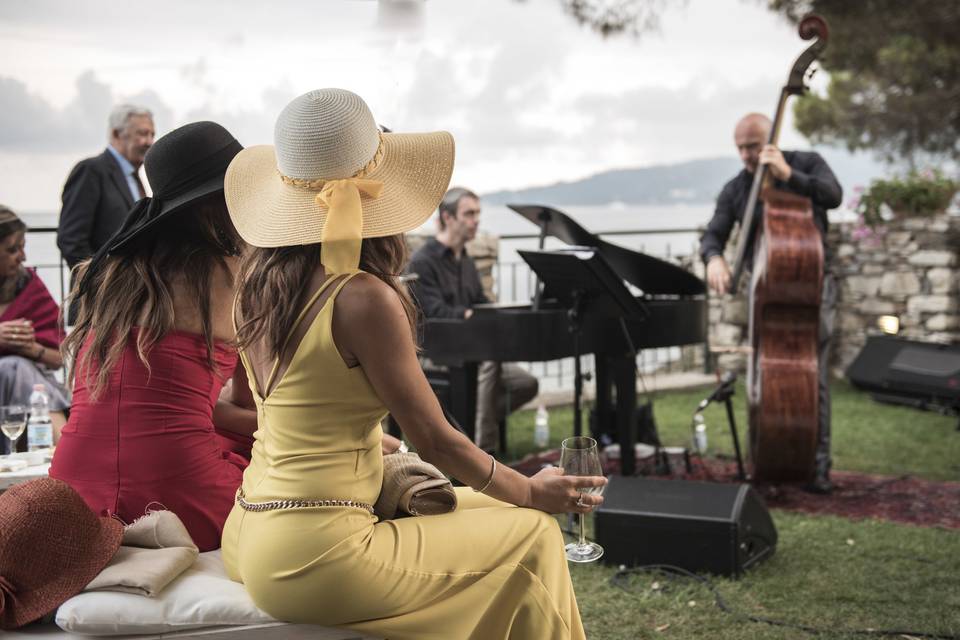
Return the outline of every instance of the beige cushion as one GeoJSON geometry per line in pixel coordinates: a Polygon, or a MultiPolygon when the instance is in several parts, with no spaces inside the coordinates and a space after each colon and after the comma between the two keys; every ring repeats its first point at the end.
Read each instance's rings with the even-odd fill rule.
{"type": "Polygon", "coordinates": [[[275,620],[255,606],[242,585],[230,580],[225,573],[219,550],[200,554],[193,566],[177,578],[155,597],[149,598],[128,593],[110,592],[85,592],[71,598],[57,610],[56,624],[64,630],[89,635],[155,634],[210,626],[231,625],[245,625],[271,622],[275,620]]]}

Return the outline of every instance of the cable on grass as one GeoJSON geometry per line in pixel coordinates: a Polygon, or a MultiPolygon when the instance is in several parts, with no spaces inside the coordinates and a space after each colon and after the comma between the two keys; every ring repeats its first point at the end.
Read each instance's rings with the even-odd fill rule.
{"type": "Polygon", "coordinates": [[[927,638],[933,640],[960,640],[960,636],[908,630],[884,629],[828,629],[747,614],[735,611],[726,602],[715,585],[709,579],[677,566],[662,564],[651,564],[628,568],[621,568],[610,578],[610,584],[627,593],[635,593],[627,583],[628,577],[633,574],[660,574],[668,579],[685,578],[695,581],[706,587],[713,594],[716,606],[725,613],[744,620],[798,630],[814,635],[844,633],[842,634],[869,636],[897,636],[919,638],[927,638]]]}

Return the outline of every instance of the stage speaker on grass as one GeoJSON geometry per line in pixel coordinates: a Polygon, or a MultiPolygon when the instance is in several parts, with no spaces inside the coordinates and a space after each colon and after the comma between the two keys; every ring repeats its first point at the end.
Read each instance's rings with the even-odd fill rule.
{"type": "Polygon", "coordinates": [[[595,513],[595,539],[605,550],[603,561],[610,564],[633,566],[657,564],[674,565],[691,571],[738,577],[752,566],[773,555],[777,541],[776,528],[763,501],[750,485],[649,479],[642,477],[615,476],[610,478],[603,503],[595,513]]]}
{"type": "Polygon", "coordinates": [[[846,375],[854,386],[869,392],[879,401],[908,405],[923,409],[932,409],[955,414],[960,412],[960,346],[921,342],[890,336],[871,336],[847,370],[846,375]]]}

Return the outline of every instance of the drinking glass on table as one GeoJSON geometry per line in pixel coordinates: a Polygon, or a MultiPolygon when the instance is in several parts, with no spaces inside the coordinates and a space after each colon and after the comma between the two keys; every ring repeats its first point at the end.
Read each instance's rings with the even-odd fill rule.
{"type": "Polygon", "coordinates": [[[25,406],[21,405],[8,405],[0,407],[0,429],[10,442],[10,454],[16,452],[16,442],[23,433],[25,429],[27,421],[27,410],[25,406]]]}
{"type": "MultiPolygon", "coordinates": [[[[593,438],[582,436],[577,436],[564,439],[561,444],[561,452],[560,465],[563,470],[564,475],[581,476],[599,476],[603,475],[597,444],[593,438]]],[[[580,513],[579,518],[579,540],[566,545],[565,549],[567,559],[573,562],[583,563],[595,561],[603,555],[603,548],[596,543],[586,541],[584,530],[584,514],[580,513]]],[[[582,494],[601,495],[604,487],[600,487],[585,487],[581,489],[582,494]]]]}

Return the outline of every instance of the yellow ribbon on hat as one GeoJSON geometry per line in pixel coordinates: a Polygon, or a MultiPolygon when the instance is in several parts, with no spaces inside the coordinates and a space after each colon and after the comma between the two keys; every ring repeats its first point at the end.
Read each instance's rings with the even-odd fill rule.
{"type": "Polygon", "coordinates": [[[328,275],[353,272],[359,268],[362,237],[363,217],[362,210],[361,193],[371,198],[378,198],[382,191],[383,185],[382,181],[354,177],[326,181],[316,199],[317,204],[324,204],[329,208],[321,239],[321,262],[328,275]]]}

